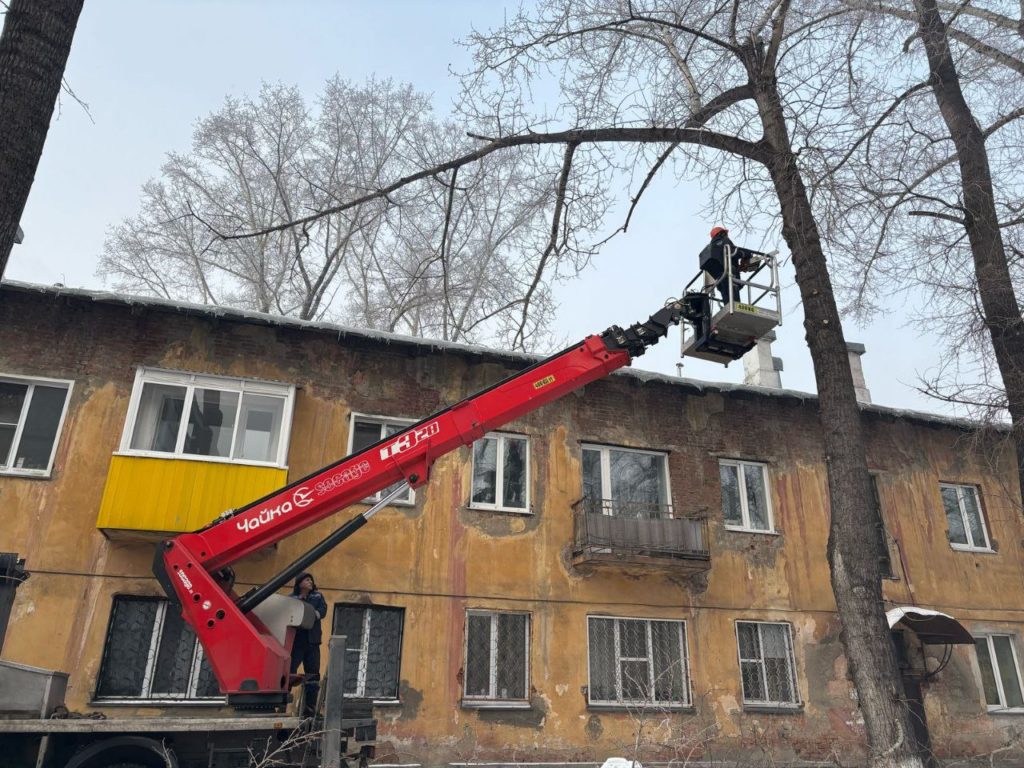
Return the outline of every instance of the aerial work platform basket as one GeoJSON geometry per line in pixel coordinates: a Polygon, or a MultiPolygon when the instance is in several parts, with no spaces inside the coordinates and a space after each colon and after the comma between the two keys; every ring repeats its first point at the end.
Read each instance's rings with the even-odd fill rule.
{"type": "Polygon", "coordinates": [[[731,253],[727,252],[724,261],[725,273],[716,280],[702,270],[685,286],[683,299],[687,323],[681,326],[681,357],[693,357],[727,365],[741,357],[755,346],[758,340],[781,324],[782,318],[778,273],[777,251],[757,255],[750,265],[751,272],[745,279],[733,274],[731,253]],[[720,296],[719,284],[728,285],[728,302],[720,296]]]}

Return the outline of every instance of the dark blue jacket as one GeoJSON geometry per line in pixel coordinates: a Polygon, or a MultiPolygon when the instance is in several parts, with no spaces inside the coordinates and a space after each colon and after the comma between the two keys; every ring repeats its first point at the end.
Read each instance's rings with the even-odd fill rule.
{"type": "Polygon", "coordinates": [[[316,617],[313,626],[307,630],[309,643],[319,644],[322,640],[322,632],[321,619],[325,618],[327,613],[327,604],[325,598],[317,589],[313,579],[313,588],[304,598],[300,595],[299,584],[307,576],[312,579],[312,574],[302,572],[296,579],[292,596],[301,599],[311,605],[315,611],[316,617]]]}

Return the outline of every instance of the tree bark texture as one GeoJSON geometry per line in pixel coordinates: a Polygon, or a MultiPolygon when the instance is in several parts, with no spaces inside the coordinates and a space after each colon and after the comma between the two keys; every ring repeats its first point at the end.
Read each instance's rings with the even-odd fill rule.
{"type": "Polygon", "coordinates": [[[997,213],[990,169],[984,135],[964,96],[949,44],[947,30],[934,0],[916,0],[920,36],[923,42],[933,80],[932,90],[955,147],[961,175],[963,193],[964,225],[972,253],[979,296],[1006,394],[1016,452],[1020,491],[1024,495],[1024,320],[1014,292],[997,213]]]}
{"type": "Polygon", "coordinates": [[[60,88],[74,33],[84,0],[10,0],[0,39],[0,278],[4,273],[36,171],[60,88]]]}
{"type": "Polygon", "coordinates": [[[862,425],[844,335],[815,219],[791,143],[773,65],[762,63],[756,43],[745,52],[745,63],[754,85],[754,97],[762,120],[764,159],[780,201],[783,224],[782,234],[791,252],[804,310],[806,338],[814,365],[826,459],[831,515],[828,549],[832,586],[842,626],[842,640],[864,719],[870,750],[870,765],[876,768],[921,768],[908,710],[902,701],[901,679],[882,600],[880,559],[871,539],[874,530],[872,489],[866,461],[862,425]]]}

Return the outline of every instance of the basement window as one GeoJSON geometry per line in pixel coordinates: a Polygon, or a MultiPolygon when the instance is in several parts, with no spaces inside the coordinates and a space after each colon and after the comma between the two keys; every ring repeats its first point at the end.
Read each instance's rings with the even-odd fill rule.
{"type": "Polygon", "coordinates": [[[528,707],[529,665],[529,614],[469,610],[466,619],[464,690],[463,706],[485,708],[489,706],[528,707]]]}
{"type": "Polygon", "coordinates": [[[487,435],[473,443],[472,492],[470,506],[474,508],[506,511],[528,513],[529,461],[528,440],[525,436],[495,433],[487,435]]]}
{"type": "Polygon", "coordinates": [[[257,465],[286,466],[288,441],[295,388],[285,384],[140,368],[137,374],[121,449],[123,453],[164,458],[172,457],[257,465]]]}
{"type": "Polygon", "coordinates": [[[786,623],[752,622],[736,622],[736,627],[744,706],[782,708],[799,707],[790,624],[786,623]]]}
{"type": "Polygon", "coordinates": [[[625,706],[683,708],[691,705],[685,621],[603,617],[589,616],[588,620],[589,670],[588,703],[594,706],[625,706]]]}
{"type": "Polygon", "coordinates": [[[992,552],[977,489],[978,488],[968,485],[939,484],[948,526],[947,535],[952,548],[958,550],[992,552]]]}
{"type": "Polygon", "coordinates": [[[667,468],[667,454],[659,452],[595,445],[583,445],[582,450],[583,504],[587,514],[598,514],[635,519],[659,519],[672,517],[667,468]]]}
{"type": "Polygon", "coordinates": [[[0,376],[0,474],[36,477],[50,477],[58,440],[66,413],[72,382],[59,380],[26,378],[13,376],[0,376]]]}
{"type": "Polygon", "coordinates": [[[767,468],[764,464],[734,460],[721,460],[720,465],[720,473],[724,520],[726,528],[731,530],[764,533],[774,533],[773,516],[770,495],[767,484],[767,468]]]}
{"type": "Polygon", "coordinates": [[[223,700],[217,681],[192,630],[176,610],[170,610],[168,601],[155,598],[117,596],[114,600],[95,696],[97,702],[124,702],[137,703],[141,700],[159,704],[193,700],[220,704],[223,700]]]}
{"type": "Polygon", "coordinates": [[[989,635],[975,638],[975,644],[987,707],[990,712],[1024,712],[1024,698],[1020,668],[1011,635],[989,635]]]}
{"type": "MultiPolygon", "coordinates": [[[[363,450],[375,444],[404,430],[416,422],[413,420],[353,414],[351,420],[351,425],[349,443],[349,455],[363,450]]],[[[407,488],[405,492],[392,500],[391,504],[402,505],[412,505],[415,500],[415,494],[411,488],[407,488]]],[[[365,499],[365,503],[376,503],[406,481],[402,480],[365,499]]]]}
{"type": "Polygon", "coordinates": [[[361,698],[394,702],[398,700],[399,677],[404,618],[404,609],[399,608],[348,604],[337,604],[334,609],[333,634],[346,636],[343,691],[346,697],[361,698]]]}

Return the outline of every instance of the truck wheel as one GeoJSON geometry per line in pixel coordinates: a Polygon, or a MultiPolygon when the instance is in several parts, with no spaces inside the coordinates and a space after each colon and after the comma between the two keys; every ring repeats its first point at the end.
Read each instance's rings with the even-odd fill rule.
{"type": "Polygon", "coordinates": [[[92,743],[77,753],[66,763],[65,768],[178,768],[178,762],[172,750],[166,749],[162,743],[153,739],[139,736],[116,736],[92,743]]]}

